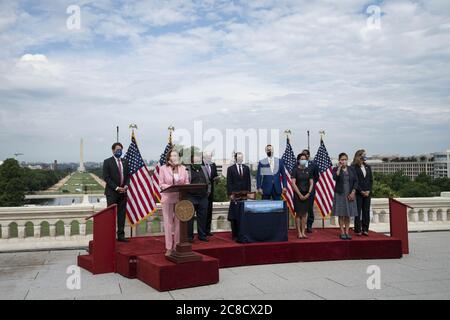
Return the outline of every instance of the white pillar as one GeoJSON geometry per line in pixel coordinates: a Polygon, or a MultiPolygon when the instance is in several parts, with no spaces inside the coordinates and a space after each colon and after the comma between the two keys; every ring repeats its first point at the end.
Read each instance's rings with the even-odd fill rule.
{"type": "Polygon", "coordinates": [[[25,238],[25,225],[19,225],[17,226],[18,230],[18,238],[25,238]]]}
{"type": "Polygon", "coordinates": [[[64,236],[66,237],[70,237],[71,229],[71,225],[69,224],[65,224],[64,227],[64,236]]]}
{"type": "Polygon", "coordinates": [[[423,222],[428,222],[428,210],[424,209],[423,214],[423,222]]]}
{"type": "Polygon", "coordinates": [[[4,226],[2,224],[1,228],[2,232],[2,239],[8,239],[9,237],[9,227],[8,225],[4,226]]]}
{"type": "Polygon", "coordinates": [[[40,238],[41,232],[41,225],[39,224],[35,224],[34,227],[34,238],[40,238]]]}
{"type": "Polygon", "coordinates": [[[49,224],[49,236],[51,237],[55,237],[56,235],[56,226],[53,222],[52,224],[49,224]]]}
{"type": "Polygon", "coordinates": [[[79,232],[80,236],[85,236],[86,234],[86,223],[81,223],[80,221],[79,226],[79,232]]]}

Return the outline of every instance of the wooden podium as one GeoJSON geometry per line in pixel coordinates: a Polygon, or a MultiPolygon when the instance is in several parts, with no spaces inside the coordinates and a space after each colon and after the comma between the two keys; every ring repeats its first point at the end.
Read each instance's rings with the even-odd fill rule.
{"type": "MultiPolygon", "coordinates": [[[[180,212],[175,212],[177,217],[180,222],[180,243],[177,244],[175,250],[170,254],[172,255],[165,257],[169,260],[175,263],[183,263],[187,262],[200,261],[202,260],[202,256],[192,251],[192,246],[188,239],[188,221],[193,217],[194,213],[192,210],[192,214],[182,215],[180,217],[180,212]]],[[[179,201],[176,206],[182,202],[186,204],[190,203],[192,205],[186,198],[187,193],[193,191],[207,188],[207,184],[186,184],[182,185],[173,185],[161,191],[161,193],[168,193],[179,192],[179,201]]]]}
{"type": "Polygon", "coordinates": [[[115,256],[116,234],[116,227],[117,205],[114,204],[86,218],[86,220],[93,218],[93,239],[92,252],[88,255],[82,255],[78,256],[78,265],[81,266],[95,274],[115,272],[115,256]]]}
{"type": "Polygon", "coordinates": [[[389,201],[390,233],[391,237],[395,237],[401,240],[402,248],[402,254],[409,254],[408,226],[408,218],[407,209],[411,207],[399,201],[389,197],[389,201]]]}

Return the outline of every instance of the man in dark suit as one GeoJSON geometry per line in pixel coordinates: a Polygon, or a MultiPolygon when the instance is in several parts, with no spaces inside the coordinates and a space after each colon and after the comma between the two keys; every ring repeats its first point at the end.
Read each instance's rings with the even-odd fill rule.
{"type": "Polygon", "coordinates": [[[353,165],[355,169],[358,181],[358,185],[356,189],[356,196],[358,212],[358,216],[355,217],[354,224],[354,230],[356,234],[361,235],[368,236],[369,234],[370,215],[371,195],[373,183],[373,176],[371,166],[366,163],[367,159],[365,150],[362,149],[357,151],[354,158],[353,165]]]}
{"type": "Polygon", "coordinates": [[[259,193],[262,194],[262,199],[281,200],[281,195],[286,192],[287,181],[286,177],[286,173],[283,160],[278,158],[274,157],[272,145],[267,145],[265,150],[268,157],[260,160],[258,164],[257,175],[257,188],[259,193]]]}
{"type": "Polygon", "coordinates": [[[314,221],[314,208],[315,190],[315,186],[319,179],[319,169],[317,165],[314,160],[310,160],[310,153],[308,149],[305,149],[301,152],[306,155],[308,161],[306,166],[310,171],[312,173],[314,185],[313,189],[308,200],[308,208],[307,227],[306,232],[308,233],[312,233],[312,228],[314,221]]]}
{"type": "Polygon", "coordinates": [[[210,192],[208,198],[207,220],[206,221],[206,236],[212,236],[211,227],[213,207],[214,195],[214,187],[219,179],[217,171],[217,166],[212,160],[212,154],[208,152],[203,152],[203,158],[204,166],[207,172],[207,180],[210,187],[210,192]]]}
{"type": "Polygon", "coordinates": [[[105,160],[103,164],[103,178],[106,183],[105,192],[108,207],[113,204],[117,204],[117,235],[118,241],[125,242],[129,242],[125,237],[124,227],[125,225],[125,213],[127,201],[127,191],[130,178],[129,173],[128,165],[126,160],[121,158],[123,147],[121,143],[117,142],[112,145],[112,150],[113,156],[105,160]]]}
{"type": "Polygon", "coordinates": [[[239,192],[244,191],[251,192],[251,180],[250,169],[247,165],[243,164],[243,155],[241,152],[235,153],[235,164],[227,168],[227,193],[230,199],[230,205],[229,209],[228,218],[231,224],[232,234],[233,239],[236,239],[238,236],[238,222],[236,214],[237,204],[233,196],[233,192],[239,192]]]}

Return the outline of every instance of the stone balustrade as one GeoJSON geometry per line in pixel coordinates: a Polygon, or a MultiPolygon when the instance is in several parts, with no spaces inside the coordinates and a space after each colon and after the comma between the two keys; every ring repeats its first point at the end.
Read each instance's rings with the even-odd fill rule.
{"type": "MultiPolygon", "coordinates": [[[[84,203],[68,206],[50,206],[12,207],[0,208],[0,251],[40,249],[44,248],[73,247],[85,246],[92,237],[93,226],[91,220],[86,221],[85,218],[101,210],[105,207],[104,203],[93,204],[84,203]]],[[[409,205],[414,209],[409,209],[408,218],[411,230],[435,230],[450,229],[450,197],[449,193],[443,193],[441,197],[421,198],[399,198],[398,200],[409,205]]],[[[152,215],[138,225],[132,228],[128,225],[126,229],[127,236],[157,235],[164,232],[160,207],[158,204],[158,210],[152,215]]],[[[372,199],[371,218],[371,229],[380,232],[388,232],[389,211],[387,198],[372,199]]],[[[225,231],[231,229],[227,220],[228,202],[220,203],[214,203],[212,226],[213,231],[225,231]]],[[[316,210],[315,227],[337,227],[337,217],[332,217],[323,221],[316,210]]],[[[294,227],[294,221],[290,218],[290,226],[294,227]]]]}

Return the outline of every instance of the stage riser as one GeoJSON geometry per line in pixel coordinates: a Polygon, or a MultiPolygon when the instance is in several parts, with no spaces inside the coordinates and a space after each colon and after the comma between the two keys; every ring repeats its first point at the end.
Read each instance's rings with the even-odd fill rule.
{"type": "MultiPolygon", "coordinates": [[[[358,237],[354,235],[354,240],[339,240],[339,229],[319,229],[307,240],[296,239],[294,231],[290,231],[289,242],[258,243],[242,244],[233,242],[229,233],[218,233],[207,243],[196,241],[193,245],[193,251],[203,255],[204,261],[179,264],[175,264],[167,260],[164,255],[165,251],[164,237],[135,237],[128,243],[116,243],[115,264],[115,272],[131,279],[137,278],[158,290],[163,291],[217,283],[219,274],[218,269],[221,268],[268,264],[340,260],[379,259],[397,259],[402,257],[402,245],[399,239],[371,232],[369,237],[358,237]]],[[[78,256],[78,265],[94,273],[104,272],[104,270],[94,270],[93,261],[93,245],[89,243],[90,255],[78,256]]]]}
{"type": "Polygon", "coordinates": [[[143,282],[159,291],[166,291],[192,287],[215,284],[219,282],[219,263],[217,259],[206,256],[202,256],[202,261],[176,264],[167,260],[163,254],[152,254],[154,255],[140,256],[137,261],[137,272],[136,277],[143,282]]]}
{"type": "MultiPolygon", "coordinates": [[[[219,268],[236,267],[250,265],[271,264],[297,262],[305,262],[339,260],[382,259],[394,259],[401,258],[401,244],[399,240],[391,239],[386,240],[376,241],[377,240],[352,242],[353,241],[339,241],[323,243],[306,242],[304,243],[285,243],[249,245],[238,247],[224,248],[198,249],[194,251],[219,260],[219,268]]],[[[123,276],[131,279],[136,278],[137,266],[136,262],[139,256],[127,256],[118,252],[116,255],[116,272],[123,276]]]]}

